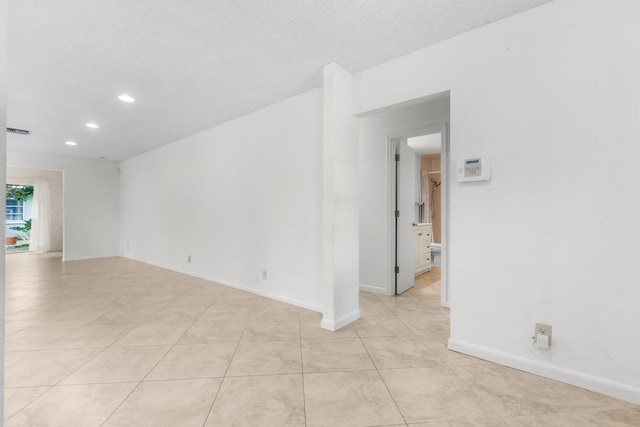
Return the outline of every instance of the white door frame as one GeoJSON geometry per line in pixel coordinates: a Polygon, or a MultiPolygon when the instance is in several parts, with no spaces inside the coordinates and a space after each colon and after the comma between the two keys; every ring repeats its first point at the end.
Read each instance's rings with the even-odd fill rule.
{"type": "Polygon", "coordinates": [[[388,273],[387,290],[387,295],[395,295],[395,218],[394,214],[395,208],[395,185],[396,181],[395,174],[395,142],[399,139],[408,138],[437,133],[441,133],[442,143],[441,155],[442,199],[441,208],[442,212],[441,233],[442,240],[441,257],[441,306],[450,307],[449,264],[449,226],[450,199],[449,194],[450,172],[449,161],[450,153],[448,127],[447,122],[435,125],[409,130],[396,132],[387,137],[388,193],[387,207],[388,229],[388,244],[387,269],[388,273]]]}

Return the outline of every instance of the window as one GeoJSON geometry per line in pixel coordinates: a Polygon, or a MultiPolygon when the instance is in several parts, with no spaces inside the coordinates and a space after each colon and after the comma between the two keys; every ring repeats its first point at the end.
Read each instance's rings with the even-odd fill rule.
{"type": "Polygon", "coordinates": [[[24,202],[19,200],[11,199],[6,199],[6,221],[20,221],[24,219],[24,202]]]}

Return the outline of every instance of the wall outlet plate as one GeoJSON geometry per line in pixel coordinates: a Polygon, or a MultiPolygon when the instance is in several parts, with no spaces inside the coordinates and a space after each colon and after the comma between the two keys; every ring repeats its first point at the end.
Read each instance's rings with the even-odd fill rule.
{"type": "Polygon", "coordinates": [[[552,344],[552,326],[547,324],[539,323],[535,323],[534,335],[532,336],[536,337],[539,335],[547,336],[548,338],[548,343],[550,347],[552,344]]]}

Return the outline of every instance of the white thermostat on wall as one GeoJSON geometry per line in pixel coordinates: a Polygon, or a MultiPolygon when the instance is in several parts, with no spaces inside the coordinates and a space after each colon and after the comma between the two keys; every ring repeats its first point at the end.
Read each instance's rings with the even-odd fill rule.
{"type": "Polygon", "coordinates": [[[475,157],[464,159],[458,162],[457,169],[457,174],[458,182],[466,182],[487,181],[490,179],[491,171],[491,165],[488,157],[475,157]]]}

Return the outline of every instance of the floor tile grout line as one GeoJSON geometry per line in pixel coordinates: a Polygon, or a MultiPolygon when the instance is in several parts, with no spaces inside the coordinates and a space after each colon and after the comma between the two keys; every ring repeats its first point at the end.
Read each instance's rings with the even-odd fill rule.
{"type": "MultiPolygon", "coordinates": [[[[214,405],[221,391],[229,369],[237,352],[239,346],[249,321],[249,318],[246,318],[243,330],[239,337],[232,355],[228,362],[227,367],[220,383],[217,391],[209,407],[209,411],[208,411],[203,424],[203,427],[205,427],[208,421],[208,420],[212,413],[214,405]]],[[[251,311],[252,313],[255,308],[255,301],[251,311]]]]}
{"type": "MultiPolygon", "coordinates": [[[[32,400],[17,411],[10,417],[3,421],[7,422],[12,418],[17,415],[29,406],[46,394],[56,386],[36,386],[32,388],[41,387],[48,387],[48,389],[32,400]]],[[[4,425],[4,423],[0,423],[0,425],[4,425]]]]}
{"type": "Polygon", "coordinates": [[[54,385],[56,386],[60,385],[61,381],[62,382],[81,369],[85,366],[90,362],[105,352],[109,349],[113,347],[121,347],[119,346],[115,346],[115,343],[121,339],[129,333],[134,329],[141,325],[145,321],[142,321],[128,332],[124,335],[115,341],[110,345],[106,347],[101,351],[96,353],[96,355],[88,360],[79,367],[71,372],[57,383],[54,385]]]}
{"type": "Polygon", "coordinates": [[[127,400],[140,386],[142,383],[142,381],[139,381],[132,389],[124,398],[114,409],[110,414],[101,424],[101,426],[104,426],[111,418],[117,411],[127,400]]]}
{"type": "Polygon", "coordinates": [[[374,368],[378,375],[378,376],[384,385],[396,408],[399,413],[403,419],[405,424],[409,424],[408,423],[397,402],[381,374],[380,371],[372,357],[362,338],[360,338],[362,345],[369,356],[374,368]]]}

